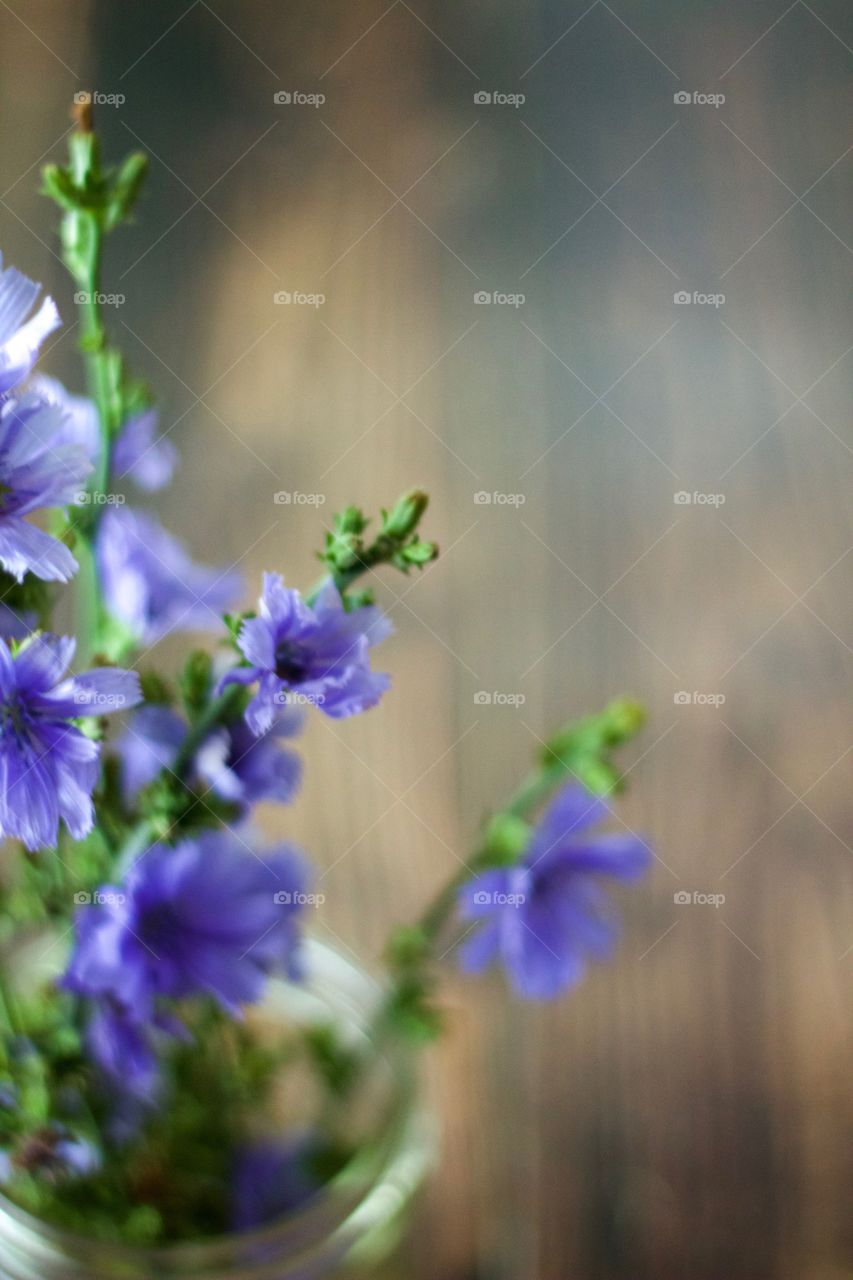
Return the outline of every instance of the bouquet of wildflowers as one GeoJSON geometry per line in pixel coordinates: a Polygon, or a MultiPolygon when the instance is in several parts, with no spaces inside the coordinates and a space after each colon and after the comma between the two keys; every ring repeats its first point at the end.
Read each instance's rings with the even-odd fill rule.
{"type": "Polygon", "coordinates": [[[181,542],[125,497],[169,484],[178,458],[149,393],[108,339],[99,305],[103,239],[130,216],[145,173],[145,156],[132,154],[116,169],[105,168],[85,105],[79,111],[68,164],[44,169],[44,191],[60,207],[62,256],[74,282],[88,391],[79,397],[34,368],[42,343],[61,322],[55,304],[13,266],[0,270],[0,833],[8,839],[0,904],[0,1189],[8,1201],[57,1226],[95,1238],[146,1245],[217,1236],[257,1226],[320,1195],[366,1139],[351,1126],[355,1100],[372,1063],[394,1044],[427,1042],[443,1028],[436,992],[441,958],[453,950],[467,972],[501,963],[520,997],[551,998],[579,981],[588,957],[607,954],[615,926],[602,881],[633,879],[648,866],[649,848],[633,833],[597,831],[620,777],[613,753],[633,736],[643,719],[637,705],[624,699],[555,733],[518,789],[482,823],[463,869],[415,921],[393,931],[384,956],[387,970],[367,1037],[355,1044],[330,1022],[260,1031],[254,1015],[274,982],[298,985],[311,975],[301,929],[314,878],[306,855],[287,843],[267,848],[252,830],[252,809],[258,802],[292,803],[300,784],[299,730],[306,715],[346,718],[365,713],[389,692],[390,676],[375,669],[374,651],[391,629],[372,593],[382,566],[408,575],[431,563],[438,549],[418,532],[428,501],[421,491],[407,492],[372,524],[355,505],[338,514],[323,539],[320,580],[306,592],[287,585],[277,570],[265,574],[255,609],[241,610],[238,576],[195,563],[181,542]],[[155,642],[168,632],[214,627],[214,649],[194,649],[176,674],[151,666],[155,642]],[[51,622],[66,583],[71,583],[75,635],[60,634],[51,622]],[[282,1118],[280,1081],[290,1073],[310,1083],[282,1118]]]}

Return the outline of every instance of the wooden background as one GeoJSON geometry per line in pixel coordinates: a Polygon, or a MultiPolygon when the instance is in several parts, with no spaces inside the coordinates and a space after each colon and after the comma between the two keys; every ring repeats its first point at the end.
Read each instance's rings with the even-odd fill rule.
{"type": "MultiPolygon", "coordinates": [[[[622,817],[653,837],[660,858],[648,883],[622,899],[626,934],[617,960],[556,1007],[518,1007],[498,980],[448,984],[453,1033],[432,1064],[446,1125],[443,1161],[424,1208],[407,1277],[512,1280],[839,1280],[853,1275],[850,1059],[853,890],[850,805],[851,265],[853,10],[842,0],[754,0],[527,1],[358,0],[349,4],[206,0],[120,5],[11,0],[1,6],[0,242],[8,259],[48,284],[70,316],[70,291],[56,260],[52,212],[34,194],[39,159],[61,154],[68,98],[82,86],[127,97],[98,115],[113,155],[144,144],[155,158],[139,224],[114,244],[107,288],[126,295],[113,324],[135,365],[155,382],[183,453],[183,482],[161,500],[163,518],[209,560],[240,563],[254,587],[264,566],[306,584],[322,521],[349,500],[374,508],[414,482],[434,494],[429,528],[446,550],[417,582],[388,581],[385,599],[399,631],[383,655],[395,688],[377,712],[346,725],[314,718],[307,735],[308,779],[296,808],[265,823],[302,841],[323,869],[324,930],[361,955],[375,956],[389,922],[409,917],[463,856],[482,813],[513,784],[548,728],[625,690],[644,698],[651,713],[622,817]],[[274,305],[280,290],[325,294],[322,307],[274,305]],[[323,106],[274,104],[280,90],[326,94],[323,106]],[[523,306],[475,304],[477,290],[525,294],[523,306]],[[675,892],[725,894],[723,906],[677,905],[675,892]],[[480,91],[525,94],[523,106],[474,103],[480,91]],[[680,290],[726,295],[723,305],[673,303],[680,290]],[[275,492],[322,495],[322,506],[274,504],[275,492]],[[725,94],[723,105],[675,103],[675,92],[725,94]],[[521,705],[477,703],[478,690],[524,696],[521,705]],[[724,502],[676,504],[676,492],[722,495],[724,502]],[[524,499],[476,504],[477,491],[524,499]]],[[[77,377],[69,328],[48,356],[52,372],[77,377]]]]}

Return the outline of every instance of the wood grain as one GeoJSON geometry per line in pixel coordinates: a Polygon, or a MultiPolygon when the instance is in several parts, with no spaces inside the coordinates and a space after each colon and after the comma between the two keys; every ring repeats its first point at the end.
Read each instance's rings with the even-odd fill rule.
{"type": "MultiPolygon", "coordinates": [[[[240,561],[250,581],[272,564],[307,582],[322,521],[352,499],[372,509],[415,482],[434,494],[430,524],[446,553],[417,583],[388,581],[382,592],[399,632],[386,651],[395,691],[374,714],[341,726],[315,718],[307,731],[307,787],[293,813],[265,815],[267,829],[300,839],[320,863],[328,904],[322,927],[361,955],[376,956],[389,923],[407,918],[463,857],[481,816],[510,787],[551,725],[625,690],[644,698],[651,713],[621,817],[652,836],[660,859],[648,884],[620,899],[626,926],[618,958],[555,1008],[518,1008],[497,980],[449,981],[451,1036],[430,1065],[446,1141],[404,1274],[418,1278],[837,1280],[853,1275],[851,1105],[850,555],[850,161],[851,13],[840,0],[797,6],[652,3],[619,6],[546,3],[271,5],[249,0],[239,6],[92,8],[39,4],[18,16],[61,44],[76,71],[129,98],[105,129],[117,149],[137,135],[157,153],[141,222],[115,251],[131,357],[163,387],[166,421],[178,420],[188,485],[163,500],[163,514],[208,559],[240,561]],[[275,88],[326,92],[323,109],[273,107],[275,88]],[[476,89],[527,93],[525,108],[474,107],[476,89]],[[726,92],[723,108],[672,103],[680,89],[726,92]],[[277,289],[325,293],[321,308],[274,305],[277,289]],[[679,288],[727,295],[723,307],[673,305],[679,288]],[[474,304],[476,289],[526,293],[523,307],[474,304]],[[674,904],[675,891],[726,894],[722,907],[674,904]],[[522,707],[476,704],[477,690],[524,694],[522,707]],[[720,706],[675,704],[680,689],[726,696],[720,706]],[[722,506],[673,503],[678,490],[725,495],[722,506]],[[323,495],[318,508],[272,502],[282,490],[323,495]],[[474,503],[478,490],[523,495],[523,506],[474,503]]],[[[11,15],[5,15],[4,170],[10,183],[60,131],[70,78],[11,15]]],[[[3,251],[32,274],[59,279],[46,250],[11,214],[3,213],[3,251]]],[[[31,198],[32,174],[7,201],[47,244],[51,219],[31,198]]]]}

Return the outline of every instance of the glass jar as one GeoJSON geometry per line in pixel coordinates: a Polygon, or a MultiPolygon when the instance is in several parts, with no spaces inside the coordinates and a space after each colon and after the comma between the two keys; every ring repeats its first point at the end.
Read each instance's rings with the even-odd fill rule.
{"type": "MultiPolygon", "coordinates": [[[[369,1139],[347,1164],[305,1207],[255,1230],[203,1242],[141,1248],[94,1241],[52,1227],[19,1208],[0,1194],[0,1280],[265,1280],[312,1280],[316,1277],[343,1278],[372,1276],[392,1254],[406,1227],[413,1199],[431,1163],[437,1139],[433,1119],[424,1106],[409,1054],[399,1047],[383,1051],[371,1065],[369,1139]]],[[[381,990],[377,983],[332,948],[313,939],[306,946],[307,981],[302,985],[273,981],[260,1015],[265,1020],[304,1028],[333,1022],[338,1032],[354,1044],[367,1045],[367,1030],[381,990]]]]}

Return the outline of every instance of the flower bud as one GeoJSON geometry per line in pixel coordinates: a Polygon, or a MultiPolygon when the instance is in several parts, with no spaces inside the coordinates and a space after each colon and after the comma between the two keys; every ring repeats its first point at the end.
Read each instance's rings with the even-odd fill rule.
{"type": "Polygon", "coordinates": [[[489,864],[493,866],[510,866],[518,862],[529,844],[531,829],[528,823],[516,816],[505,813],[499,813],[492,817],[487,826],[485,835],[484,848],[489,864]]]}
{"type": "Polygon", "coordinates": [[[389,512],[383,512],[383,522],[382,531],[384,535],[397,541],[404,541],[414,533],[428,505],[429,499],[427,494],[420,490],[412,490],[403,495],[389,512]]]}

